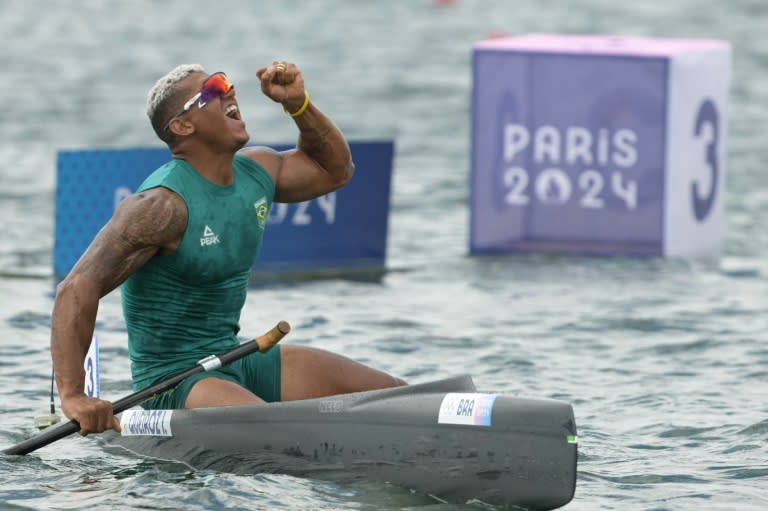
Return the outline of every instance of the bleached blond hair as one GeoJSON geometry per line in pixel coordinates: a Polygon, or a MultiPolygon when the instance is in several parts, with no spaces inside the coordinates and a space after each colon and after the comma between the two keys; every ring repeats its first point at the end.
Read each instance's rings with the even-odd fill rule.
{"type": "Polygon", "coordinates": [[[169,142],[172,135],[163,129],[171,117],[180,107],[179,103],[185,100],[177,97],[180,90],[178,83],[194,73],[206,73],[203,67],[199,64],[183,64],[178,66],[159,79],[149,91],[147,95],[146,111],[155,132],[162,141],[169,142]]]}

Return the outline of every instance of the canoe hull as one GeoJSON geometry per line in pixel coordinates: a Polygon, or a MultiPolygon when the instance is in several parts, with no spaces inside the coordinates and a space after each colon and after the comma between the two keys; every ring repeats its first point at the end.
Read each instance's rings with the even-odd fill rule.
{"type": "Polygon", "coordinates": [[[155,424],[132,429],[139,435],[109,435],[109,442],[141,455],[187,463],[192,466],[241,473],[281,473],[341,481],[357,480],[384,481],[453,502],[476,499],[495,505],[514,505],[535,509],[553,509],[570,502],[575,492],[577,459],[576,428],[571,404],[554,400],[521,398],[477,392],[470,377],[464,376],[423,384],[302,401],[166,412],[166,427],[155,424]]]}

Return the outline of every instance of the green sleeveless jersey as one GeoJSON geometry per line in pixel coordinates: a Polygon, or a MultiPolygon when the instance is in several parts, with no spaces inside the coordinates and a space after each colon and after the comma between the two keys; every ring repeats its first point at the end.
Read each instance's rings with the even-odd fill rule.
{"type": "Polygon", "coordinates": [[[275,187],[271,176],[260,166],[245,156],[236,155],[233,162],[234,184],[226,186],[219,186],[204,179],[184,160],[172,160],[152,173],[140,186],[137,192],[159,187],[168,188],[180,196],[187,206],[188,222],[181,243],[173,253],[165,256],[156,255],[121,285],[121,300],[129,338],[129,351],[134,389],[138,390],[191,367],[200,359],[211,354],[219,354],[239,344],[238,338],[240,313],[245,301],[251,269],[260,251],[268,211],[274,197],[275,187]]]}

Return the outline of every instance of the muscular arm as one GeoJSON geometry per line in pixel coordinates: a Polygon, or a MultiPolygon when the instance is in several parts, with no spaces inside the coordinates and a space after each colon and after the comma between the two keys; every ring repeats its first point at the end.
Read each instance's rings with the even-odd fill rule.
{"type": "MultiPolygon", "coordinates": [[[[296,149],[280,153],[267,148],[249,148],[242,152],[258,162],[271,174],[276,185],[276,193],[275,200],[279,202],[296,202],[308,200],[333,191],[347,184],[351,179],[355,169],[348,143],[340,129],[321,111],[311,101],[302,114],[292,118],[300,131],[296,149]]],[[[284,74],[277,73],[273,65],[258,72],[263,92],[274,100],[279,101],[288,112],[297,112],[302,108],[305,98],[302,74],[293,64],[289,64],[284,74]]]]}
{"type": "Polygon", "coordinates": [[[84,393],[84,375],[83,362],[92,338],[99,300],[122,283],[128,277],[155,255],[175,249],[183,234],[187,220],[186,207],[180,197],[164,188],[158,188],[126,198],[119,206],[111,220],[101,230],[87,250],[68,275],[58,286],[52,315],[51,338],[52,361],[64,413],[81,424],[81,434],[102,431],[111,427],[117,427],[111,413],[111,405],[104,401],[88,399],[84,393]]]}
{"type": "Polygon", "coordinates": [[[340,188],[350,181],[355,169],[348,143],[343,134],[327,116],[311,103],[301,116],[294,118],[299,131],[299,136],[296,149],[280,153],[266,148],[249,148],[243,152],[262,165],[271,174],[276,185],[275,201],[280,202],[298,202],[312,199],[340,188]]]}

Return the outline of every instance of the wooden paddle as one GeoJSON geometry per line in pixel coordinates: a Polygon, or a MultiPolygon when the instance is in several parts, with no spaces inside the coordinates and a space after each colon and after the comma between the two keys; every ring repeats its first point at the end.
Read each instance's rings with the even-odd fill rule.
{"type": "MultiPolygon", "coordinates": [[[[290,325],[284,321],[280,321],[276,326],[263,335],[245,343],[219,356],[212,355],[201,360],[193,367],[176,375],[140,391],[125,397],[113,403],[113,413],[117,414],[139,404],[156,395],[171,389],[188,377],[199,372],[217,369],[255,352],[265,352],[279,342],[290,330],[290,325]]],[[[45,446],[80,430],[80,425],[76,421],[73,420],[48,429],[36,436],[2,451],[3,454],[16,455],[23,455],[45,446]]]]}

